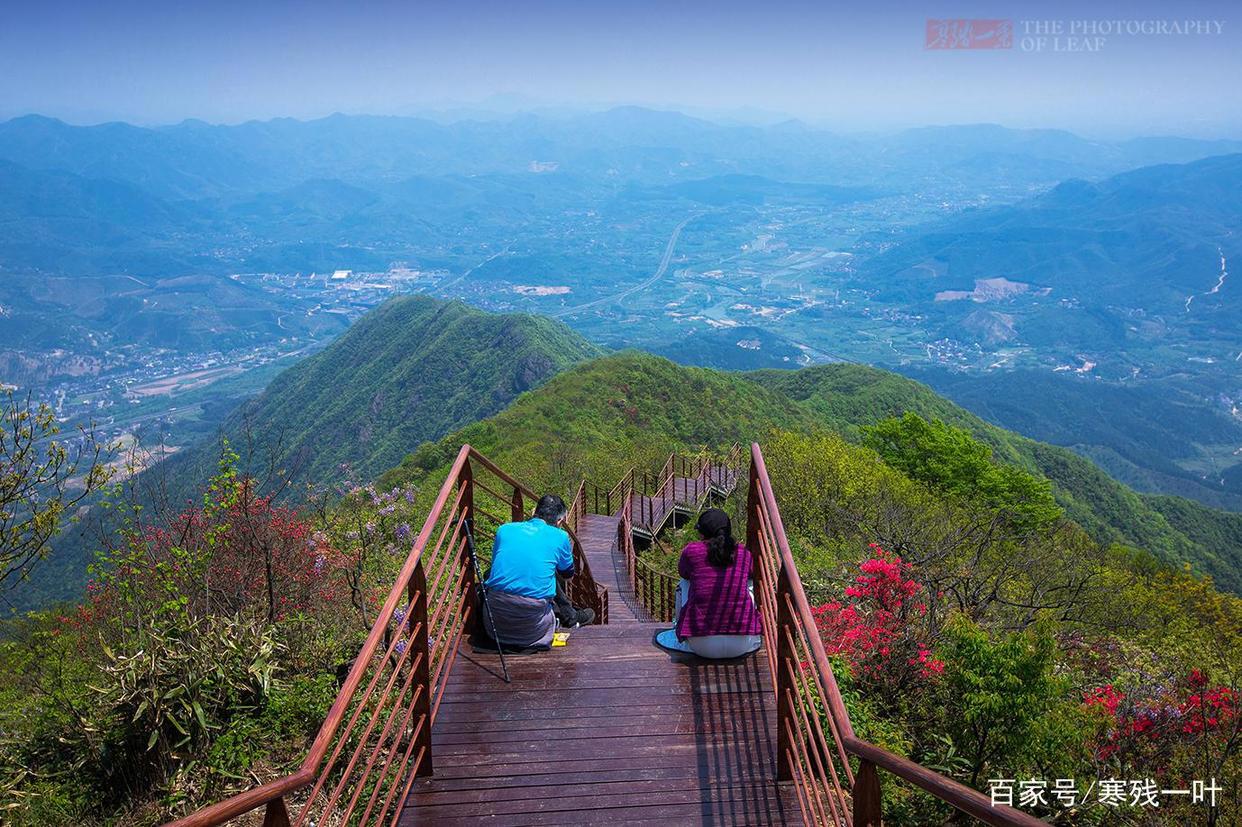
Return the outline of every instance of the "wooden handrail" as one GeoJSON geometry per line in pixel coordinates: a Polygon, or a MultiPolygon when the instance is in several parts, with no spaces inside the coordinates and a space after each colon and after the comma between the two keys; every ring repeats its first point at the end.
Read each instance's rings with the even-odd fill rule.
{"type": "Polygon", "coordinates": [[[844,740],[847,751],[920,788],[937,798],[987,824],[1008,827],[1032,827],[1039,825],[1046,827],[1045,822],[1011,807],[993,804],[990,798],[981,792],[871,743],[851,737],[844,740]]]}
{"type": "MultiPolygon", "coordinates": [[[[534,493],[468,444],[461,447],[375,621],[298,771],[241,793],[169,823],[175,827],[214,827],[266,806],[265,825],[328,823],[338,804],[346,809],[340,820],[348,824],[364,788],[372,789],[360,822],[383,821],[395,800],[398,808],[415,776],[431,772],[431,729],[460,640],[472,618],[473,569],[467,563],[464,531],[471,530],[477,510],[474,500],[475,488],[503,501],[507,498],[492,487],[476,483],[472,462],[514,491],[509,500],[515,517],[520,515],[523,496],[535,501],[534,493]],[[310,787],[312,794],[294,820],[290,818],[284,799],[310,787]],[[325,807],[326,815],[311,819],[312,807],[325,807]],[[384,783],[389,791],[380,804],[379,797],[384,783]],[[388,775],[397,761],[395,778],[388,775]],[[431,597],[441,602],[431,609],[431,597]],[[354,772],[361,776],[351,787],[354,772]]],[[[584,605],[598,604],[600,620],[606,619],[607,596],[595,584],[575,530],[568,528],[580,568],[574,584],[592,596],[584,605]]]]}
{"type": "Polygon", "coordinates": [[[195,812],[181,819],[169,823],[166,827],[207,827],[211,825],[220,825],[247,813],[256,810],[310,785],[314,779],[314,771],[299,768],[297,772],[239,794],[235,796],[195,812]]]}
{"type": "Polygon", "coordinates": [[[987,824],[1008,827],[1037,827],[1045,822],[1012,807],[997,805],[987,796],[952,779],[856,737],[815,622],[787,538],[760,447],[752,443],[747,535],[747,546],[755,557],[760,583],[756,591],[765,623],[764,645],[768,652],[778,709],[777,740],[778,777],[795,782],[807,823],[848,823],[856,827],[881,824],[878,767],[923,790],[956,809],[987,824]],[[826,704],[828,732],[820,724],[820,703],[826,704]],[[847,753],[860,760],[857,774],[844,759],[847,753]],[[833,757],[834,750],[840,758],[840,773],[833,757]],[[852,805],[852,814],[845,807],[847,797],[852,805]]]}
{"type": "MultiPolygon", "coordinates": [[[[668,574],[654,567],[644,558],[636,555],[634,559],[635,569],[635,578],[634,589],[639,602],[653,621],[670,622],[674,619],[676,595],[676,590],[680,577],[668,574]]],[[[653,546],[665,552],[667,551],[657,538],[653,540],[653,546]]]]}
{"type": "MultiPolygon", "coordinates": [[[[761,505],[770,517],[770,524],[776,539],[782,565],[788,578],[796,612],[804,628],[809,630],[816,628],[805,593],[785,532],[760,447],[756,442],[752,447],[752,475],[757,482],[761,505]]],[[[843,738],[852,738],[854,733],[822,641],[818,635],[810,635],[811,652],[816,670],[824,681],[828,696],[829,711],[840,727],[843,738]]]]}

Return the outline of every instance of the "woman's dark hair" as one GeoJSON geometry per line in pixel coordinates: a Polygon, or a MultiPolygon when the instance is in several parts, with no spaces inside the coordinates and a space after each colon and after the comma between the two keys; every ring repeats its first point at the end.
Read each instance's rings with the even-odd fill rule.
{"type": "Polygon", "coordinates": [[[738,544],[731,532],[731,521],[725,512],[717,508],[704,510],[697,521],[696,528],[707,544],[707,561],[714,566],[724,568],[731,566],[736,560],[738,544]]]}

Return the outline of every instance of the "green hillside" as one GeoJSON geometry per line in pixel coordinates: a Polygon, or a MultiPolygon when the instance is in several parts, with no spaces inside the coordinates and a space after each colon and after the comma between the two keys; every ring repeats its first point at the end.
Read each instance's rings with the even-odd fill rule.
{"type": "MultiPolygon", "coordinates": [[[[228,416],[218,429],[243,455],[243,463],[260,479],[276,484],[270,476],[329,488],[350,476],[367,480],[398,463],[412,447],[503,410],[518,394],[536,387],[567,367],[603,352],[559,322],[532,315],[487,313],[464,304],[417,296],[395,297],[366,315],[327,348],[277,375],[263,392],[228,416]]],[[[86,582],[86,569],[99,539],[88,521],[67,530],[57,542],[55,554],[35,571],[12,602],[20,611],[79,596],[86,582]]],[[[213,473],[219,457],[219,440],[212,437],[167,459],[139,478],[138,490],[171,503],[182,503],[213,473]]]]}
{"type": "Polygon", "coordinates": [[[503,410],[517,395],[534,388],[570,366],[603,352],[562,324],[543,317],[520,314],[490,314],[459,302],[446,302],[422,296],[405,296],[390,300],[362,318],[329,347],[277,376],[265,391],[226,420],[221,432],[235,437],[247,430],[256,438],[264,465],[274,447],[278,450],[277,464],[304,480],[325,484],[339,478],[341,464],[348,464],[360,478],[370,478],[398,463],[411,447],[503,410]]]}
{"type": "Polygon", "coordinates": [[[422,446],[382,479],[384,485],[415,479],[448,463],[460,444],[467,441],[506,467],[522,468],[533,483],[565,489],[586,475],[601,485],[611,486],[629,466],[658,465],[673,448],[718,448],[765,433],[774,427],[809,428],[815,424],[811,414],[785,397],[746,379],[745,375],[676,365],[668,360],[637,351],[628,351],[587,362],[558,376],[537,391],[521,396],[512,406],[492,418],[469,425],[432,444],[422,446]]]}
{"type": "MultiPolygon", "coordinates": [[[[459,429],[433,444],[423,445],[381,480],[386,485],[413,480],[442,469],[462,442],[469,442],[509,467],[521,468],[535,483],[566,491],[586,474],[609,486],[629,465],[654,466],[673,448],[720,448],[736,440],[761,439],[775,429],[836,431],[855,441],[862,426],[909,411],[963,428],[992,448],[995,459],[1051,479],[1057,500],[1069,516],[1102,544],[1120,543],[1142,549],[1173,565],[1189,564],[1230,591],[1242,591],[1242,549],[1237,542],[1213,542],[1225,532],[1208,535],[1193,530],[1190,519],[1167,520],[1164,512],[1181,515],[1188,503],[1181,498],[1142,497],[1072,451],[1034,441],[993,426],[914,381],[867,365],[833,364],[792,371],[725,372],[679,366],[649,353],[627,352],[590,361],[560,375],[494,417],[459,429]]],[[[1204,507],[1203,512],[1225,520],[1230,516],[1204,507]]]]}
{"type": "MultiPolygon", "coordinates": [[[[748,375],[758,383],[787,395],[812,411],[820,424],[853,435],[859,426],[908,411],[966,429],[992,447],[995,459],[1019,466],[1052,480],[1057,500],[1069,516],[1102,543],[1118,542],[1147,550],[1168,563],[1190,562],[1228,589],[1242,592],[1242,545],[1224,546],[1199,542],[1183,528],[1171,523],[1162,512],[1190,502],[1176,497],[1143,497],[1108,475],[1095,464],[1069,450],[1029,439],[988,423],[920,383],[886,371],[858,365],[836,364],[795,371],[762,371],[748,375]]],[[[1204,513],[1233,516],[1204,507],[1204,513]]]]}

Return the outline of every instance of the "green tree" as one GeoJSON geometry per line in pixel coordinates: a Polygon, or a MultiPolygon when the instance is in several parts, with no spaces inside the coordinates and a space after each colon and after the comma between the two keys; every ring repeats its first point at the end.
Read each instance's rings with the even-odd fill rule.
{"type": "Polygon", "coordinates": [[[34,566],[49,553],[51,540],[78,506],[108,481],[111,472],[105,461],[110,450],[90,427],[82,427],[73,442],[56,438],[61,434],[54,410],[48,405],[34,402],[29,396],[19,397],[9,390],[0,401],[0,525],[0,592],[10,589],[23,580],[34,566]]]}
{"type": "Polygon", "coordinates": [[[1061,519],[1062,512],[1053,495],[1051,482],[1013,466],[994,463],[991,449],[973,437],[967,430],[949,425],[937,419],[926,420],[911,411],[898,418],[889,418],[863,428],[864,444],[876,451],[888,465],[941,492],[963,500],[983,505],[1002,516],[1015,533],[1026,534],[1045,529],[1061,519]]]}
{"type": "Polygon", "coordinates": [[[967,760],[969,784],[977,785],[984,772],[994,768],[1010,777],[1022,765],[1030,766],[1032,746],[1044,742],[1042,724],[1061,706],[1069,688],[1054,674],[1055,646],[1050,624],[1042,621],[1023,632],[993,637],[963,615],[954,615],[943,629],[935,653],[945,663],[938,701],[939,718],[953,742],[956,753],[967,760]]]}

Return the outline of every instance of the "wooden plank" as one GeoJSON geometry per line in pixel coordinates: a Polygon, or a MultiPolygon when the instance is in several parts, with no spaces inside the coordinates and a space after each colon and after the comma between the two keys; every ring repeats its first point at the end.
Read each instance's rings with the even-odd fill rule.
{"type": "Polygon", "coordinates": [[[771,675],[761,654],[753,664],[740,665],[736,668],[711,668],[694,659],[687,662],[677,662],[663,656],[653,658],[644,652],[618,652],[592,663],[589,659],[523,657],[506,659],[512,683],[508,685],[496,678],[500,659],[494,664],[483,661],[456,669],[443,683],[461,692],[487,692],[507,689],[586,688],[586,683],[604,678],[617,685],[643,686],[655,677],[689,690],[705,684],[729,684],[742,689],[760,688],[771,691],[772,685],[771,675]]]}
{"type": "Polygon", "coordinates": [[[550,770],[548,766],[531,768],[529,774],[489,775],[485,781],[474,775],[461,775],[450,777],[440,774],[427,784],[427,789],[442,792],[461,790],[477,791],[484,786],[488,788],[524,787],[548,785],[566,786],[618,782],[676,780],[700,778],[707,768],[718,781],[737,782],[770,781],[774,778],[770,766],[755,764],[705,768],[696,764],[679,761],[669,766],[652,766],[646,763],[628,768],[621,768],[611,765],[597,769],[584,769],[558,772],[550,770]]]}
{"type": "MultiPolygon", "coordinates": [[[[640,804],[601,811],[580,814],[570,813],[556,813],[555,822],[558,826],[623,824],[632,827],[639,825],[666,827],[673,825],[703,825],[707,827],[753,826],[763,824],[802,825],[803,821],[795,803],[786,805],[783,813],[778,817],[755,819],[743,812],[736,816],[719,812],[715,805],[707,804],[673,805],[665,804],[650,806],[640,804]]],[[[548,816],[515,814],[487,816],[441,817],[433,821],[421,822],[413,819],[408,812],[403,815],[401,825],[433,823],[442,827],[471,827],[482,824],[491,827],[547,827],[548,816]]]]}
{"type": "MultiPolygon", "coordinates": [[[[626,715],[647,716],[661,716],[669,714],[668,703],[634,703],[620,709],[609,707],[583,707],[575,710],[574,715],[565,715],[548,706],[497,709],[495,704],[476,704],[459,703],[455,705],[441,705],[440,712],[436,717],[436,727],[478,724],[486,723],[500,728],[516,721],[543,721],[553,717],[568,720],[608,719],[626,715]]],[[[733,714],[741,712],[743,704],[734,705],[716,704],[712,707],[713,714],[733,714]]]]}
{"type": "Polygon", "coordinates": [[[621,685],[634,690],[640,694],[648,687],[667,686],[670,682],[685,690],[696,691],[703,687],[726,685],[741,691],[755,690],[773,691],[770,676],[765,680],[759,674],[745,675],[711,672],[698,672],[687,674],[669,674],[668,666],[635,661],[601,663],[599,670],[567,668],[557,669],[561,674],[544,672],[539,674],[528,668],[518,671],[512,666],[509,671],[513,684],[507,685],[501,680],[497,682],[492,674],[461,676],[452,677],[444,684],[455,691],[484,695],[493,692],[504,692],[512,686],[518,691],[533,690],[559,692],[584,691],[621,685]]]}
{"type": "Polygon", "coordinates": [[[727,811],[737,816],[739,810],[755,816],[771,816],[786,810],[786,794],[774,781],[730,785],[661,789],[658,782],[631,792],[620,789],[610,792],[600,792],[596,786],[588,785],[582,789],[562,790],[563,794],[554,796],[546,795],[512,799],[484,797],[486,791],[478,790],[473,793],[447,794],[441,802],[436,796],[420,797],[419,803],[408,810],[417,823],[429,818],[476,815],[539,814],[610,810],[626,807],[697,804],[729,804],[727,811]]]}
{"type": "Polygon", "coordinates": [[[705,696],[736,694],[767,694],[773,691],[770,684],[757,680],[741,681],[728,677],[703,676],[684,681],[637,668],[638,674],[631,677],[616,673],[595,676],[588,674],[566,676],[559,679],[553,676],[515,680],[508,687],[501,681],[496,681],[502,688],[496,688],[493,684],[476,681],[457,681],[447,683],[452,703],[480,702],[506,706],[510,700],[521,702],[546,695],[546,706],[555,707],[560,701],[572,699],[577,705],[585,705],[593,701],[599,706],[610,703],[618,692],[627,692],[623,704],[637,702],[666,703],[668,712],[673,713],[691,705],[689,701],[666,700],[668,695],[694,694],[696,704],[703,705],[705,696]]]}
{"type": "Polygon", "coordinates": [[[772,782],[754,784],[699,788],[654,790],[633,795],[622,792],[610,795],[574,794],[553,798],[488,801],[452,801],[443,805],[431,802],[407,808],[408,824],[444,823],[440,819],[470,816],[527,815],[536,814],[551,817],[555,814],[613,810],[603,818],[616,817],[619,810],[628,809],[696,805],[706,814],[719,814],[741,819],[736,824],[784,823],[783,814],[797,811],[785,802],[786,795],[772,782]]]}
{"type": "MultiPolygon", "coordinates": [[[[554,695],[546,691],[515,692],[504,697],[504,709],[547,710],[549,715],[570,716],[583,709],[607,709],[625,705],[635,700],[635,693],[622,686],[612,689],[554,695]]],[[[727,689],[711,693],[714,698],[737,701],[739,706],[725,707],[722,702],[704,709],[729,709],[736,714],[745,714],[750,710],[761,710],[767,705],[770,694],[761,690],[733,691],[727,689]]],[[[477,699],[447,699],[438,712],[443,713],[450,708],[458,715],[469,714],[480,718],[489,716],[499,703],[477,699]]],[[[687,705],[688,701],[679,687],[645,688],[643,698],[647,704],[656,699],[667,709],[687,705]]]]}
{"type": "Polygon", "coordinates": [[[639,714],[610,710],[604,715],[567,717],[555,715],[506,720],[461,718],[447,721],[437,721],[433,733],[433,743],[448,742],[466,736],[485,738],[501,737],[510,740],[514,737],[530,738],[543,731],[563,733],[568,730],[603,730],[611,728],[628,727],[637,731],[662,733],[679,731],[680,727],[695,725],[703,732],[735,729],[753,731],[756,725],[772,727],[775,721],[774,715],[767,714],[759,721],[742,720],[735,716],[699,713],[689,710],[671,715],[658,713],[639,714]]]}
{"type": "Polygon", "coordinates": [[[538,780],[546,783],[511,786],[460,787],[452,790],[441,789],[420,793],[418,804],[420,808],[445,807],[457,804],[479,804],[487,802],[514,802],[568,798],[583,798],[600,799],[592,809],[602,809],[618,803],[618,796],[641,801],[650,796],[670,792],[690,793],[698,791],[700,800],[714,790],[741,789],[763,794],[779,796],[779,788],[773,778],[723,780],[696,774],[672,775],[656,779],[641,779],[625,778],[608,781],[577,781],[571,784],[558,781],[556,777],[541,776],[538,780]]]}
{"type": "Polygon", "coordinates": [[[603,739],[587,737],[571,737],[491,743],[486,745],[468,744],[445,745],[440,752],[443,757],[454,756],[454,762],[496,765],[550,760],[551,754],[573,756],[575,761],[610,760],[619,757],[640,757],[674,751],[685,753],[700,751],[717,755],[740,756],[772,751],[768,745],[760,744],[753,731],[741,733],[715,733],[710,744],[700,746],[698,738],[691,734],[658,738],[645,733],[603,739]]]}
{"type": "MultiPolygon", "coordinates": [[[[607,722],[652,719],[672,719],[667,704],[644,704],[623,709],[614,707],[583,707],[562,706],[556,709],[546,706],[509,707],[496,711],[492,705],[442,707],[433,727],[433,736],[443,728],[447,731],[489,731],[507,727],[527,729],[542,726],[552,729],[563,723],[582,722],[582,726],[603,725],[607,722]]],[[[733,697],[734,703],[722,703],[696,709],[687,705],[683,711],[706,721],[721,721],[731,719],[741,722],[752,721],[755,729],[772,721],[772,711],[767,704],[760,704],[750,697],[733,697]],[[760,709],[763,717],[755,717],[760,709]]]]}
{"type": "Polygon", "coordinates": [[[552,717],[545,721],[528,722],[524,728],[479,729],[475,728],[446,731],[442,729],[432,736],[433,746],[493,744],[540,739],[547,733],[563,738],[571,737],[610,738],[640,733],[648,737],[695,736],[715,736],[723,733],[754,736],[775,732],[775,717],[766,722],[767,726],[754,721],[739,721],[719,720],[689,714],[668,718],[654,716],[597,718],[580,721],[552,717]]]}
{"type": "Polygon", "coordinates": [[[602,665],[599,670],[583,669],[581,673],[571,670],[561,670],[536,674],[527,671],[519,675],[510,670],[512,683],[507,685],[500,681],[480,679],[474,676],[451,679],[445,683],[448,687],[482,697],[495,693],[510,695],[531,692],[550,692],[559,695],[569,693],[624,689],[640,695],[649,691],[706,694],[724,691],[742,692],[759,691],[772,692],[770,678],[766,683],[757,675],[706,672],[690,674],[670,674],[666,665],[663,669],[639,662],[602,665]]]}
{"type": "MultiPolygon", "coordinates": [[[[683,752],[638,756],[615,756],[606,761],[577,763],[563,771],[570,777],[579,772],[609,772],[622,773],[677,768],[709,767],[723,777],[754,778],[770,778],[774,773],[774,765],[753,761],[746,757],[723,753],[719,755],[707,751],[689,757],[683,752]]],[[[482,787],[494,779],[520,779],[538,775],[551,774],[560,775],[557,764],[545,760],[535,763],[526,763],[503,766],[488,764],[450,763],[437,767],[435,776],[417,781],[417,790],[430,790],[440,783],[457,779],[473,779],[482,787]]]]}

